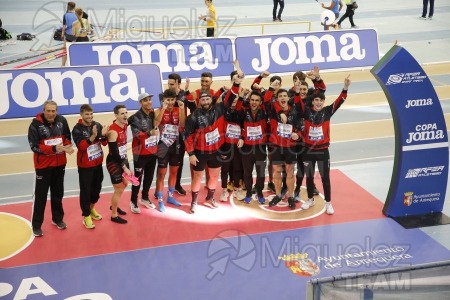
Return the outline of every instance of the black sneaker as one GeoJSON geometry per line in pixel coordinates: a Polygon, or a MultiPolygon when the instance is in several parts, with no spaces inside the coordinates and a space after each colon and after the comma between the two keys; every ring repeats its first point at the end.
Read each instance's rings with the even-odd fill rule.
{"type": "Polygon", "coordinates": [[[52,224],[56,226],[58,229],[63,230],[67,228],[67,225],[62,221],[57,222],[53,221],[52,220],[52,224]]]}
{"type": "Polygon", "coordinates": [[[175,186],[175,191],[179,194],[184,196],[185,195],[187,194],[183,187],[181,186],[177,186],[176,188],[175,186]]]}
{"type": "Polygon", "coordinates": [[[33,228],[32,231],[33,231],[33,235],[36,237],[42,237],[43,235],[43,233],[41,229],[39,228],[33,228]]]}
{"type": "Polygon", "coordinates": [[[293,209],[297,208],[296,207],[295,201],[293,197],[289,197],[288,200],[289,208],[293,209]]]}
{"type": "MultiPolygon", "coordinates": [[[[121,209],[119,208],[121,207],[117,207],[117,211],[119,215],[126,215],[127,213],[121,209]]],[[[110,210],[112,210],[112,208],[110,205],[110,210]]]]}
{"type": "Polygon", "coordinates": [[[269,206],[272,207],[278,204],[281,200],[282,199],[278,196],[276,196],[269,202],[269,206]]]}
{"type": "Polygon", "coordinates": [[[115,216],[117,217],[111,217],[111,221],[119,224],[126,224],[127,222],[128,221],[124,219],[119,216],[115,216]]]}
{"type": "Polygon", "coordinates": [[[275,186],[273,182],[269,182],[267,185],[267,187],[272,193],[276,193],[275,188],[275,186]]]}
{"type": "Polygon", "coordinates": [[[320,192],[319,191],[317,188],[314,188],[313,193],[313,195],[319,195],[320,192]]]}

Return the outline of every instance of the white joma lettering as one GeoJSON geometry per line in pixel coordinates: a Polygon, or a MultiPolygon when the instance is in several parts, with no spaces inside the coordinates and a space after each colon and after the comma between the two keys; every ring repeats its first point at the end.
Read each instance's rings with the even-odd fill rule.
{"type": "Polygon", "coordinates": [[[436,123],[432,123],[434,124],[420,124],[416,126],[415,131],[416,132],[409,132],[409,136],[405,143],[409,144],[412,142],[422,141],[437,140],[444,139],[444,131],[442,130],[438,130],[437,127],[436,123]]]}
{"type": "Polygon", "coordinates": [[[433,105],[433,102],[431,98],[427,98],[429,99],[421,99],[407,100],[407,105],[406,103],[405,108],[407,108],[419,106],[426,106],[433,105]]]}
{"type": "Polygon", "coordinates": [[[12,73],[0,73],[0,90],[5,91],[0,94],[0,116],[6,114],[9,110],[11,100],[21,107],[26,108],[33,108],[42,106],[45,101],[51,98],[61,106],[73,105],[111,103],[111,101],[122,102],[135,97],[134,91],[139,90],[137,75],[133,70],[124,67],[115,69],[108,74],[105,74],[98,70],[92,69],[81,73],[76,70],[69,70],[62,72],[46,72],[42,74],[31,72],[22,73],[14,77],[12,73]],[[73,95],[68,96],[67,90],[73,90],[73,95]],[[87,84],[93,87],[89,89],[83,88],[87,84]],[[89,96],[85,93],[89,90],[89,96]]]}
{"type": "Polygon", "coordinates": [[[302,36],[291,38],[286,37],[274,38],[270,37],[255,39],[255,43],[259,46],[260,57],[252,59],[252,67],[257,71],[261,72],[270,69],[270,62],[273,60],[275,64],[281,65],[319,63],[326,62],[337,62],[342,60],[347,61],[354,59],[361,60],[365,58],[366,50],[362,49],[358,35],[351,33],[344,33],[337,42],[333,35],[325,34],[320,37],[314,35],[302,36]],[[280,48],[284,49],[288,49],[287,55],[281,56],[280,48]],[[325,46],[327,50],[328,56],[324,57],[323,52],[325,46]],[[338,42],[342,46],[338,54],[337,46],[338,42]]]}

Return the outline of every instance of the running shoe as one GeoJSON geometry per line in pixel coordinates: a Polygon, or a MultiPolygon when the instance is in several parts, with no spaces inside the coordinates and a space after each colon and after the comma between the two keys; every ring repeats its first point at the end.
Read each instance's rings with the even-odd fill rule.
{"type": "Polygon", "coordinates": [[[329,216],[330,215],[334,214],[334,209],[331,203],[332,202],[326,202],[326,212],[329,216]]]}
{"type": "Polygon", "coordinates": [[[62,221],[57,222],[53,221],[52,220],[52,224],[56,226],[58,229],[63,230],[67,228],[67,225],[62,221]]]}
{"type": "Polygon", "coordinates": [[[141,211],[137,204],[135,204],[132,202],[130,202],[130,204],[131,212],[136,214],[140,214],[141,212],[141,211]]]}
{"type": "Polygon", "coordinates": [[[209,199],[205,200],[204,205],[209,207],[213,209],[218,208],[219,206],[215,200],[216,199],[210,199],[208,200],[209,199]]]}
{"type": "Polygon", "coordinates": [[[93,229],[95,228],[95,224],[94,224],[90,215],[89,216],[83,217],[83,224],[85,227],[85,228],[89,229],[93,229]]]}
{"type": "Polygon", "coordinates": [[[32,231],[33,231],[33,235],[36,237],[42,237],[43,235],[43,231],[39,228],[33,228],[32,231]]]}
{"type": "Polygon", "coordinates": [[[148,199],[140,199],[140,204],[144,206],[149,209],[154,209],[157,207],[148,199]]]}
{"type": "Polygon", "coordinates": [[[269,202],[269,206],[272,207],[278,204],[281,200],[282,199],[278,196],[276,196],[269,202]]]}
{"type": "Polygon", "coordinates": [[[304,210],[308,209],[313,206],[315,205],[315,201],[314,198],[311,198],[309,199],[302,204],[301,208],[304,210]]]}
{"type": "Polygon", "coordinates": [[[96,220],[101,220],[102,218],[102,216],[97,212],[95,208],[91,208],[90,213],[91,219],[96,220]]]}

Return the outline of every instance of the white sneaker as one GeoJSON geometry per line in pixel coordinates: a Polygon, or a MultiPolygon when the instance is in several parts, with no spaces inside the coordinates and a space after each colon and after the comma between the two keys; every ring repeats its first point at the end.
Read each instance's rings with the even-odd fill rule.
{"type": "Polygon", "coordinates": [[[247,196],[245,195],[244,195],[240,189],[238,190],[233,191],[233,192],[232,196],[236,198],[237,200],[241,201],[247,196]]]}
{"type": "Polygon", "coordinates": [[[133,202],[130,202],[131,212],[136,214],[140,214],[141,212],[140,208],[136,205],[133,204],[133,202]]]}
{"type": "Polygon", "coordinates": [[[227,190],[227,188],[225,188],[225,190],[224,188],[220,197],[220,201],[225,202],[228,200],[229,194],[227,190]]]}
{"type": "Polygon", "coordinates": [[[311,207],[315,205],[315,201],[314,198],[310,198],[312,199],[309,199],[302,204],[301,208],[304,210],[309,209],[311,207]]]}
{"type": "Polygon", "coordinates": [[[156,207],[150,200],[144,199],[140,199],[140,201],[139,201],[141,205],[142,205],[149,209],[155,209],[156,207]]]}
{"type": "Polygon", "coordinates": [[[334,209],[331,203],[332,202],[326,202],[326,212],[329,216],[330,215],[334,214],[334,209]]]}

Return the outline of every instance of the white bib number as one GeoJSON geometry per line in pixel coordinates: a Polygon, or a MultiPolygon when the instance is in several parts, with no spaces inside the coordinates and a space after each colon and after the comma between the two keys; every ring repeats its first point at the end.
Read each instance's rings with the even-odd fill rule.
{"type": "Polygon", "coordinates": [[[206,133],[205,136],[206,141],[206,145],[211,145],[217,143],[220,139],[220,135],[218,130],[217,127],[214,131],[206,133]]]}
{"type": "Polygon", "coordinates": [[[240,138],[241,130],[240,126],[232,124],[228,124],[227,126],[226,133],[226,137],[233,139],[238,139],[240,138]]]}
{"type": "Polygon", "coordinates": [[[119,152],[119,153],[122,159],[126,158],[127,156],[127,145],[125,145],[127,144],[123,145],[119,147],[118,146],[119,152]]]}
{"type": "Polygon", "coordinates": [[[56,138],[54,139],[49,139],[44,141],[44,144],[50,146],[54,146],[58,145],[62,143],[62,138],[56,138]]]}
{"type": "Polygon", "coordinates": [[[178,126],[176,125],[169,124],[165,124],[162,130],[161,137],[161,141],[163,141],[167,146],[171,146],[175,141],[178,136],[178,126]]]}
{"type": "MultiPolygon", "coordinates": [[[[58,145],[62,143],[62,138],[56,138],[54,139],[49,139],[44,141],[44,144],[48,146],[54,146],[58,145]]],[[[61,153],[63,151],[57,151],[57,153],[61,153]]]]}
{"type": "Polygon", "coordinates": [[[260,124],[259,126],[247,127],[247,139],[250,140],[255,140],[262,139],[263,135],[262,134],[262,129],[260,124]]]}
{"type": "Polygon", "coordinates": [[[158,142],[158,136],[151,136],[145,140],[145,147],[146,149],[156,146],[158,142]]]}
{"type": "Polygon", "coordinates": [[[309,132],[309,140],[317,141],[325,139],[324,138],[324,136],[322,127],[321,126],[319,127],[310,127],[309,132]]]}
{"type": "Polygon", "coordinates": [[[284,138],[290,138],[292,133],[293,127],[291,124],[288,124],[278,123],[277,130],[277,135],[284,138]]]}
{"type": "Polygon", "coordinates": [[[96,159],[102,156],[103,154],[102,148],[101,147],[99,143],[98,143],[90,145],[87,149],[88,159],[90,161],[91,161],[96,159]]]}

